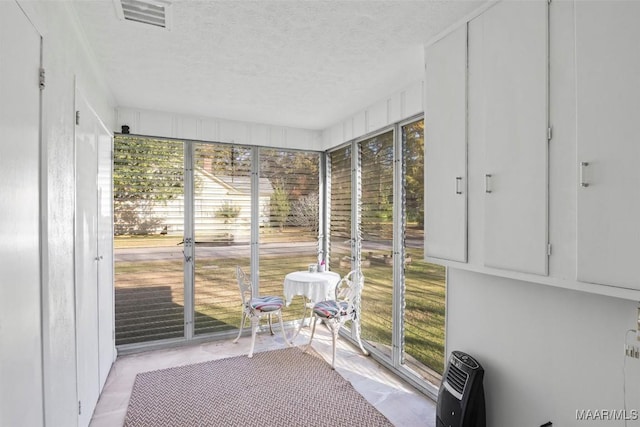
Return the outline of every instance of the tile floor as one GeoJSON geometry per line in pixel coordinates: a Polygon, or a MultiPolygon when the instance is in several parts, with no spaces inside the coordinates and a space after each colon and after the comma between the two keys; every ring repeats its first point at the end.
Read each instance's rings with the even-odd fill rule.
{"type": "MultiPolygon", "coordinates": [[[[247,354],[251,338],[244,335],[236,345],[230,340],[214,341],[206,343],[134,354],[119,357],[112,368],[92,418],[90,427],[119,427],[123,424],[131,391],[137,373],[247,354]]],[[[435,403],[405,383],[369,357],[363,356],[360,350],[339,338],[336,362],[336,370],[354,386],[358,391],[396,426],[400,427],[435,426],[435,403]]],[[[318,327],[314,339],[313,346],[330,364],[331,358],[331,336],[325,328],[318,327]]],[[[285,345],[276,328],[276,335],[272,336],[265,332],[259,333],[256,340],[255,352],[277,349],[285,345]]],[[[298,346],[305,345],[308,339],[308,328],[304,328],[293,344],[298,346]]]]}

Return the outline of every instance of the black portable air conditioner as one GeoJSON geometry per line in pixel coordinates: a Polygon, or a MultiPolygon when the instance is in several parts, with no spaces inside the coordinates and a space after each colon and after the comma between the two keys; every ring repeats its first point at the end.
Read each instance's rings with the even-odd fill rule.
{"type": "Polygon", "coordinates": [[[460,351],[453,351],[447,365],[439,392],[436,413],[436,427],[486,427],[485,405],[483,384],[484,370],[480,364],[472,357],[460,351]]]}

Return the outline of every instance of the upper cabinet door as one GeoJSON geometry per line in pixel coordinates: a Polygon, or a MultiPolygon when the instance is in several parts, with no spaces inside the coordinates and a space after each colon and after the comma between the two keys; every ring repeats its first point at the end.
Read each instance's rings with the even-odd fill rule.
{"type": "Polygon", "coordinates": [[[640,276],[636,268],[640,255],[640,139],[638,129],[640,114],[640,51],[637,44],[640,39],[640,2],[618,1],[601,2],[575,2],[577,90],[577,140],[578,144],[577,167],[577,278],[582,281],[636,289],[640,289],[640,276]]]}
{"type": "MultiPolygon", "coordinates": [[[[43,390],[43,354],[69,354],[43,347],[43,341],[49,343],[49,331],[43,331],[43,325],[50,325],[56,319],[67,316],[45,312],[41,300],[46,294],[41,285],[49,281],[41,278],[41,273],[46,276],[49,270],[43,265],[42,256],[49,248],[46,240],[40,243],[40,236],[55,234],[56,230],[49,232],[42,228],[43,219],[50,220],[51,216],[40,218],[42,194],[47,194],[47,188],[41,188],[41,173],[47,173],[40,163],[48,161],[46,145],[41,152],[40,129],[40,105],[41,99],[38,74],[41,63],[41,38],[17,2],[0,1],[0,195],[0,235],[0,344],[0,426],[37,426],[43,424],[43,395],[50,396],[43,390]]],[[[50,334],[68,336],[66,329],[50,334]]],[[[47,380],[58,375],[46,375],[47,380]]],[[[55,327],[62,329],[62,325],[56,323],[55,327]]]]}
{"type": "Polygon", "coordinates": [[[484,262],[486,266],[541,275],[548,274],[548,70],[548,5],[546,1],[505,2],[497,4],[479,17],[481,29],[479,36],[482,40],[472,40],[472,45],[481,44],[481,64],[473,64],[481,69],[482,87],[469,89],[483,97],[485,157],[485,174],[474,178],[484,180],[485,219],[484,262]]]}
{"type": "Polygon", "coordinates": [[[466,157],[467,129],[466,125],[467,103],[467,29],[466,25],[426,49],[425,106],[425,250],[426,256],[463,262],[467,262],[467,194],[466,157]]]}

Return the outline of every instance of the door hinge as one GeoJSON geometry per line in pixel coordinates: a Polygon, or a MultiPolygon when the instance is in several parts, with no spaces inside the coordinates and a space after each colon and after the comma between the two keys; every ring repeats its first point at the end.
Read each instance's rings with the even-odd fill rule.
{"type": "Polygon", "coordinates": [[[552,255],[552,245],[553,244],[549,243],[547,245],[547,255],[550,256],[552,255]]]}
{"type": "Polygon", "coordinates": [[[75,124],[78,125],[80,124],[80,112],[78,109],[75,113],[75,124]]]}
{"type": "Polygon", "coordinates": [[[552,138],[552,127],[548,127],[547,132],[547,139],[549,142],[552,138]]]}
{"type": "Polygon", "coordinates": [[[45,87],[45,69],[41,67],[39,70],[39,86],[40,90],[43,90],[45,87]]]}
{"type": "Polygon", "coordinates": [[[81,401],[78,401],[78,415],[81,415],[81,401]]]}

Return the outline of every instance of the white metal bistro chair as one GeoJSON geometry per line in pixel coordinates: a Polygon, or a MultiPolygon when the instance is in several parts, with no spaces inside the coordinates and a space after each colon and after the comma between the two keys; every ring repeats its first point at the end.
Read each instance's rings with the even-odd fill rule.
{"type": "Polygon", "coordinates": [[[318,319],[323,319],[325,323],[332,333],[332,369],[335,369],[336,343],[339,333],[340,328],[348,321],[352,321],[352,327],[355,332],[357,342],[364,355],[370,354],[364,348],[360,336],[360,309],[361,295],[364,283],[364,277],[361,272],[356,271],[352,271],[340,280],[335,289],[335,300],[327,300],[316,303],[313,307],[313,313],[312,330],[309,342],[305,348],[305,353],[312,342],[315,332],[316,324],[318,319]]]}
{"type": "Polygon", "coordinates": [[[275,335],[272,328],[271,315],[274,314],[278,316],[283,337],[288,347],[292,344],[287,339],[282,318],[282,307],[284,307],[284,301],[282,297],[276,296],[262,296],[254,297],[251,282],[240,266],[236,266],[237,279],[242,301],[242,319],[238,335],[232,343],[237,343],[243,331],[246,318],[250,319],[251,327],[251,344],[248,356],[250,359],[253,355],[256,336],[260,320],[263,316],[267,316],[271,335],[275,335]]]}

